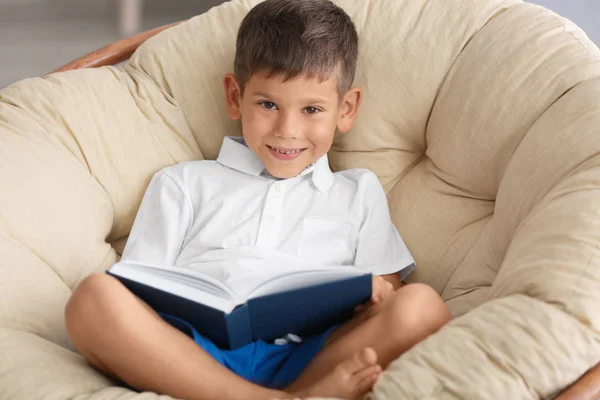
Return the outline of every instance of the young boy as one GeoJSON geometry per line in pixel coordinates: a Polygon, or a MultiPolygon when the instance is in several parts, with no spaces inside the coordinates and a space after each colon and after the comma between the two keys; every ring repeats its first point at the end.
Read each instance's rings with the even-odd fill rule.
{"type": "Polygon", "coordinates": [[[321,0],[267,0],[250,11],[239,28],[233,74],[226,74],[224,82],[228,116],[241,120],[243,138],[225,138],[217,161],[186,162],[162,170],[154,176],[146,192],[123,255],[124,260],[201,268],[219,279],[243,281],[265,269],[283,265],[349,265],[373,273],[373,299],[359,309],[353,319],[316,336],[281,344],[257,342],[232,351],[222,350],[183,323],[177,330],[110,276],[103,274],[90,276],[75,290],[66,308],[66,326],[76,347],[93,366],[133,387],[187,399],[262,399],[319,396],[354,399],[369,391],[382,370],[406,350],[440,328],[450,318],[443,302],[432,289],[420,284],[402,286],[401,281],[414,267],[413,259],[391,221],[384,191],[373,173],[362,169],[332,173],[326,157],[336,133],[350,130],[361,102],[361,90],[352,87],[358,47],[356,30],[350,18],[332,2],[321,0]]]}

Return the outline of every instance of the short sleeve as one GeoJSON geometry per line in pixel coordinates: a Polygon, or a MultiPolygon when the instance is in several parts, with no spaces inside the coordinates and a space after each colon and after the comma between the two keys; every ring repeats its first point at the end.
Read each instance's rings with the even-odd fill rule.
{"type": "Polygon", "coordinates": [[[376,176],[369,172],[359,181],[359,191],[358,195],[362,197],[364,216],[358,235],[355,262],[355,267],[368,271],[376,275],[383,275],[399,273],[401,280],[405,278],[415,269],[415,263],[413,258],[391,219],[389,208],[384,190],[376,176]]]}
{"type": "Polygon", "coordinates": [[[159,265],[175,265],[193,218],[191,203],[179,185],[162,170],[153,177],[145,193],[133,225],[130,235],[123,253],[121,261],[159,265]]]}

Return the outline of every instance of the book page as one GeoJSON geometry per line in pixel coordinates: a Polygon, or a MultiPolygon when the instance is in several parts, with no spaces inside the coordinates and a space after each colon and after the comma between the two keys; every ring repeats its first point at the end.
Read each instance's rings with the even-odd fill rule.
{"type": "Polygon", "coordinates": [[[365,274],[352,266],[324,266],[310,267],[300,264],[284,263],[275,259],[234,259],[232,260],[200,263],[189,267],[164,266],[129,262],[119,262],[112,266],[109,272],[189,299],[229,313],[238,305],[245,303],[248,299],[345,279],[365,274]]]}
{"type": "Polygon", "coordinates": [[[253,288],[247,296],[248,299],[266,295],[279,293],[335,281],[357,276],[365,275],[365,273],[353,267],[341,266],[336,266],[332,267],[319,267],[311,269],[298,269],[291,271],[287,271],[273,276],[253,288]]]}
{"type": "Polygon", "coordinates": [[[174,294],[225,312],[229,312],[243,302],[226,284],[212,277],[189,268],[143,264],[138,264],[130,262],[120,262],[113,265],[110,269],[110,273],[174,294]]]}

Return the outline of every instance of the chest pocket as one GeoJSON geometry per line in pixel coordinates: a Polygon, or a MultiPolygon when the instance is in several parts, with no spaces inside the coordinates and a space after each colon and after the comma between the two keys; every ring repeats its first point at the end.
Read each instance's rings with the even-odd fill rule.
{"type": "Polygon", "coordinates": [[[351,230],[351,224],[323,219],[309,218],[302,219],[302,231],[298,251],[298,255],[303,259],[316,262],[325,265],[334,265],[351,264],[353,257],[352,251],[353,247],[350,242],[351,230]]]}

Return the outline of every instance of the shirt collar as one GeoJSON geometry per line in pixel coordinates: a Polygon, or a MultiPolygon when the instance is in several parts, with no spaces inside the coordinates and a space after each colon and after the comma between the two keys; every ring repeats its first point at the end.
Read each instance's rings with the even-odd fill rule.
{"type": "Polygon", "coordinates": [[[241,172],[254,176],[259,176],[265,168],[261,160],[246,144],[243,137],[225,137],[222,144],[217,160],[220,164],[241,172]]]}
{"type": "MultiPolygon", "coordinates": [[[[259,176],[266,170],[261,160],[246,144],[243,137],[225,137],[219,154],[217,160],[220,164],[244,173],[254,176],[259,176]]],[[[312,180],[314,185],[321,193],[325,194],[329,189],[333,183],[333,174],[329,166],[327,155],[324,155],[298,175],[301,176],[312,173],[312,180]]]]}

